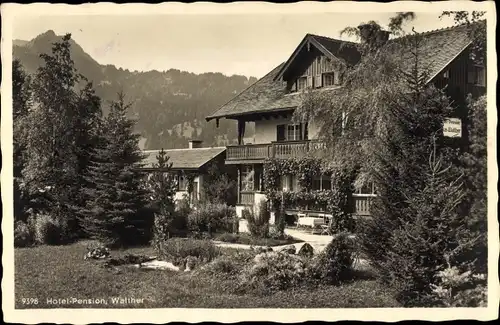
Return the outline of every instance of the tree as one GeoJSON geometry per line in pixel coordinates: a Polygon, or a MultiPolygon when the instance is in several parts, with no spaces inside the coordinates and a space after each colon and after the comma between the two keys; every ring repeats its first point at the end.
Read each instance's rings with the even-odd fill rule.
{"type": "Polygon", "coordinates": [[[39,68],[33,79],[33,96],[34,106],[27,116],[23,125],[25,136],[23,140],[26,150],[26,159],[22,174],[27,192],[30,197],[30,204],[35,210],[44,211],[68,226],[67,234],[72,233],[74,225],[70,207],[78,189],[77,176],[77,167],[78,161],[75,152],[75,137],[74,126],[79,117],[75,109],[75,92],[74,88],[79,78],[70,55],[70,36],[68,33],[61,41],[53,44],[52,53],[40,55],[45,64],[39,68]]]}
{"type": "Polygon", "coordinates": [[[227,171],[226,167],[223,169],[219,168],[218,163],[213,162],[207,167],[207,172],[204,176],[204,181],[203,183],[205,199],[210,202],[217,203],[227,203],[228,205],[232,205],[236,204],[236,196],[237,186],[235,178],[231,178],[231,176],[227,171]]]}
{"type": "Polygon", "coordinates": [[[342,170],[360,170],[355,186],[359,186],[367,180],[373,180],[378,194],[371,207],[371,218],[359,221],[358,234],[362,249],[385,283],[395,286],[399,293],[399,300],[406,305],[428,305],[432,283],[438,271],[446,269],[448,257],[463,268],[473,260],[466,253],[477,249],[477,235],[467,227],[467,222],[459,208],[464,198],[463,190],[456,172],[460,172],[459,168],[442,168],[453,161],[442,135],[443,122],[453,111],[444,92],[427,83],[429,79],[428,67],[422,65],[420,58],[421,37],[416,33],[381,44],[374,50],[364,51],[360,63],[347,69],[342,90],[333,94],[314,92],[305,93],[302,105],[296,112],[294,118],[301,121],[311,119],[319,122],[321,138],[325,139],[331,164],[342,170]]]}
{"type": "Polygon", "coordinates": [[[13,60],[13,73],[12,77],[13,89],[13,155],[14,170],[13,172],[14,180],[14,207],[15,211],[14,216],[16,220],[21,219],[25,220],[24,209],[26,196],[23,192],[22,187],[22,171],[24,167],[25,144],[23,142],[23,126],[24,120],[28,114],[28,111],[31,104],[31,80],[30,76],[26,74],[21,64],[18,60],[13,60]]]}
{"type": "Polygon", "coordinates": [[[96,149],[92,159],[89,174],[87,178],[89,186],[85,189],[86,197],[86,208],[81,218],[81,224],[86,234],[92,238],[100,240],[111,246],[123,246],[148,242],[151,228],[151,220],[142,217],[139,212],[146,204],[146,191],[143,185],[144,177],[139,171],[144,156],[138,147],[139,135],[133,133],[134,121],[128,118],[126,113],[130,105],[125,103],[123,93],[118,93],[118,100],[111,103],[110,111],[102,124],[100,147],[96,149]]]}
{"type": "Polygon", "coordinates": [[[161,246],[164,241],[169,238],[172,231],[176,228],[175,207],[174,197],[175,195],[177,186],[175,176],[171,171],[172,163],[169,163],[169,158],[166,152],[162,149],[157,156],[157,163],[153,164],[154,170],[148,180],[148,186],[151,194],[151,198],[155,206],[156,210],[154,218],[153,235],[153,245],[161,251],[161,246]]]}
{"type": "Polygon", "coordinates": [[[33,107],[23,120],[21,137],[26,150],[26,161],[22,171],[24,184],[30,199],[29,205],[36,211],[44,211],[65,225],[66,237],[74,237],[78,235],[79,229],[76,216],[82,205],[81,190],[87,170],[89,153],[95,144],[95,137],[96,124],[101,114],[100,99],[95,94],[91,83],[85,83],[86,79],[76,71],[70,52],[71,44],[71,34],[66,34],[60,41],[53,44],[52,53],[40,55],[44,63],[38,70],[32,81],[33,107]],[[83,81],[84,87],[79,90],[83,81]]]}

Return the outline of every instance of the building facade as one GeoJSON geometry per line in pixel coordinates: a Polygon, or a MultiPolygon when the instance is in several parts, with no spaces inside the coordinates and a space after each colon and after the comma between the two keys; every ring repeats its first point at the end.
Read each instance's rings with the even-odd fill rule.
{"type": "MultiPolygon", "coordinates": [[[[227,147],[225,164],[236,166],[238,171],[238,214],[245,208],[255,207],[262,199],[266,199],[263,178],[263,170],[265,161],[270,158],[281,158],[285,159],[313,155],[321,151],[325,144],[318,137],[319,128],[313,120],[302,123],[294,123],[292,119],[294,111],[300,103],[302,91],[306,90],[331,92],[342,91],[342,73],[339,61],[351,66],[359,62],[361,55],[354,44],[330,38],[307,34],[289,58],[266,75],[205,119],[209,121],[224,118],[234,120],[238,130],[238,144],[227,147]],[[251,143],[245,141],[245,126],[253,122],[255,129],[255,135],[251,143]]],[[[421,50],[422,60],[429,68],[431,77],[428,81],[445,90],[457,107],[457,118],[466,119],[465,98],[470,93],[476,97],[485,93],[486,85],[485,67],[474,63],[470,58],[469,53],[471,42],[465,26],[458,26],[419,34],[422,39],[421,50]]],[[[373,184],[367,183],[353,194],[356,215],[369,215],[370,201],[376,194],[373,184]]],[[[312,190],[329,190],[332,185],[331,175],[316,175],[312,183],[312,190]]],[[[281,190],[286,191],[297,191],[299,184],[296,175],[288,175],[281,179],[281,190]]],[[[325,216],[324,212],[320,211],[291,209],[286,213],[301,216],[325,216]]],[[[462,137],[467,137],[466,129],[462,137]]]]}

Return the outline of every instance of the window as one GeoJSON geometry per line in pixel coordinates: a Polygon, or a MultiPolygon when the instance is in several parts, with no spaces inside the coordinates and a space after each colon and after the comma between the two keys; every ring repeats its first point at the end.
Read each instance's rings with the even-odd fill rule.
{"type": "Polygon", "coordinates": [[[331,72],[327,73],[323,73],[323,86],[332,86],[336,84],[335,79],[335,74],[334,72],[331,72]]]}
{"type": "Polygon", "coordinates": [[[193,203],[197,203],[199,199],[198,192],[198,182],[194,181],[196,182],[193,182],[193,190],[191,194],[191,202],[193,203]]]}
{"type": "Polygon", "coordinates": [[[304,76],[297,79],[297,90],[299,91],[303,90],[307,88],[307,77],[304,76]]]}
{"type": "Polygon", "coordinates": [[[447,69],[443,74],[443,78],[448,79],[449,77],[449,72],[447,69]]]}
{"type": "Polygon", "coordinates": [[[321,175],[313,177],[312,185],[312,189],[315,190],[331,190],[332,185],[331,176],[324,175],[321,175]]]}
{"type": "Polygon", "coordinates": [[[241,174],[241,190],[244,191],[253,191],[254,189],[254,172],[253,167],[249,165],[246,165],[242,167],[241,174]]]}
{"type": "Polygon", "coordinates": [[[375,187],[373,182],[369,182],[365,184],[361,187],[362,188],[356,190],[355,194],[362,195],[376,195],[376,192],[375,187]]]}
{"type": "Polygon", "coordinates": [[[287,135],[286,139],[289,141],[298,141],[302,140],[301,133],[301,125],[299,124],[292,124],[287,126],[287,135]]]}
{"type": "Polygon", "coordinates": [[[469,65],[468,70],[468,83],[481,86],[486,86],[485,81],[486,83],[485,76],[485,70],[483,66],[475,65],[469,65]]]}

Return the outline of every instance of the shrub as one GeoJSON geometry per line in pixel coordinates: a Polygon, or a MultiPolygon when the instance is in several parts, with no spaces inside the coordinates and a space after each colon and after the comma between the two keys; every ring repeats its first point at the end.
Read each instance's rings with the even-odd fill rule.
{"type": "Polygon", "coordinates": [[[437,273],[437,284],[431,284],[432,293],[437,303],[445,307],[485,307],[487,302],[486,277],[484,274],[474,274],[470,271],[461,272],[457,267],[449,267],[437,273]]]}
{"type": "Polygon", "coordinates": [[[211,241],[204,240],[177,238],[172,238],[165,241],[159,245],[159,254],[158,258],[163,259],[173,259],[173,264],[179,264],[184,262],[189,256],[197,258],[202,261],[207,262],[212,260],[221,253],[219,250],[211,241]]]}
{"type": "Polygon", "coordinates": [[[349,279],[352,277],[353,271],[352,267],[354,260],[354,244],[352,239],[345,233],[341,233],[333,238],[332,240],[322,252],[314,259],[313,264],[310,270],[310,276],[323,282],[332,284],[336,284],[349,279]]]}
{"type": "Polygon", "coordinates": [[[242,218],[248,220],[251,216],[252,212],[248,209],[244,209],[243,211],[242,209],[242,218]]]}
{"type": "Polygon", "coordinates": [[[216,240],[229,243],[237,243],[242,235],[230,233],[225,233],[218,235],[216,238],[216,240]]]}
{"type": "Polygon", "coordinates": [[[217,276],[224,276],[237,274],[239,271],[239,267],[236,262],[232,259],[226,256],[220,256],[215,259],[204,267],[203,271],[209,274],[217,276]]]}
{"type": "Polygon", "coordinates": [[[305,261],[298,256],[280,252],[270,252],[268,253],[262,253],[255,256],[254,263],[250,264],[245,270],[242,275],[242,284],[253,289],[258,289],[266,291],[270,291],[283,290],[300,284],[306,281],[307,265],[305,261]]]}
{"type": "Polygon", "coordinates": [[[176,214],[187,219],[187,216],[191,213],[192,209],[189,203],[187,196],[184,196],[182,199],[177,201],[176,204],[176,209],[175,207],[176,214]]]}
{"type": "Polygon", "coordinates": [[[64,223],[48,215],[42,214],[44,215],[38,215],[35,220],[35,238],[37,243],[51,245],[55,245],[62,244],[64,239],[63,235],[65,231],[64,223]]]}
{"type": "Polygon", "coordinates": [[[14,246],[17,247],[25,247],[32,246],[35,242],[35,235],[33,229],[29,227],[31,226],[29,224],[19,220],[19,221],[16,222],[14,232],[14,246]]]}
{"type": "Polygon", "coordinates": [[[269,238],[269,228],[270,212],[268,204],[266,200],[261,200],[258,207],[258,214],[253,213],[247,214],[248,228],[252,236],[262,238],[269,238]]]}
{"type": "Polygon", "coordinates": [[[208,203],[198,207],[196,210],[191,211],[188,217],[188,226],[191,231],[196,232],[207,232],[210,234],[216,232],[233,232],[235,227],[236,217],[235,208],[224,204],[214,203],[208,203]]]}

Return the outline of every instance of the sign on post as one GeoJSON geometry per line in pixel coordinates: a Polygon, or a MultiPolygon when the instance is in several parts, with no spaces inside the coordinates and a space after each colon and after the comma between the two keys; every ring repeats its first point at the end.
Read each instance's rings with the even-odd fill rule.
{"type": "Polygon", "coordinates": [[[443,129],[443,135],[446,137],[461,137],[462,133],[462,124],[461,119],[457,118],[449,118],[444,120],[443,129]]]}

